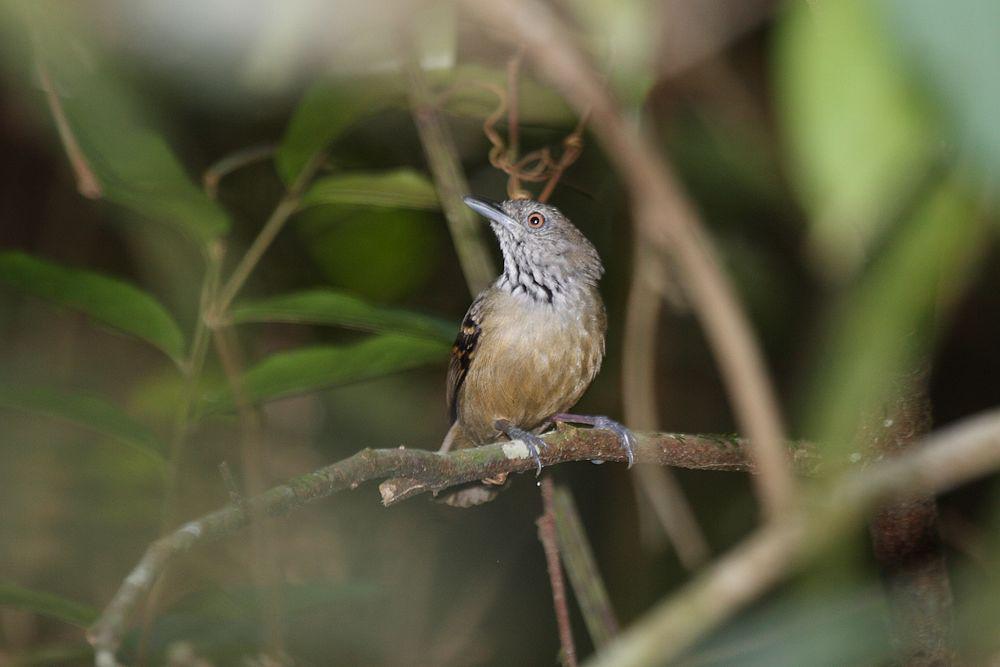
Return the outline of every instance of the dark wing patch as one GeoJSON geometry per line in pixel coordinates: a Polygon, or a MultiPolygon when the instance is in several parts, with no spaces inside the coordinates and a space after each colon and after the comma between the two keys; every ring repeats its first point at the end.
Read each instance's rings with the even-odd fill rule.
{"type": "Polygon", "coordinates": [[[470,308],[463,321],[457,337],[452,349],[447,378],[447,392],[446,396],[449,415],[452,424],[457,420],[458,400],[458,394],[467,374],[469,368],[475,354],[477,343],[481,334],[481,328],[476,319],[478,300],[470,308]]]}

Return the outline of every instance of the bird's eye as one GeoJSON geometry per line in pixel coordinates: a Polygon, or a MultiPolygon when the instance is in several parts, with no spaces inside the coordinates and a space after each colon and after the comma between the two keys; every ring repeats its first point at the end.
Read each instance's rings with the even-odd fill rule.
{"type": "Polygon", "coordinates": [[[533,212],[528,216],[527,221],[528,226],[532,228],[537,229],[543,226],[545,222],[545,218],[543,214],[539,212],[533,212]]]}

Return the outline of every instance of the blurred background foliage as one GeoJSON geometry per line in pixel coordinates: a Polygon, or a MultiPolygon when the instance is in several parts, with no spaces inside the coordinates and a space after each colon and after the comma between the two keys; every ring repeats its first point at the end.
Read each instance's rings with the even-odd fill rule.
{"type": "MultiPolygon", "coordinates": [[[[257,483],[269,485],[368,447],[437,447],[446,429],[442,392],[448,345],[470,298],[411,117],[402,65],[414,57],[435,90],[474,193],[500,198],[506,179],[489,165],[482,121],[494,111],[512,47],[477,28],[461,9],[447,2],[96,0],[75,3],[3,0],[0,6],[0,427],[0,662],[20,664],[83,664],[91,659],[82,633],[148,543],[167,525],[217,507],[229,499],[217,465],[227,460],[244,480],[237,402],[260,406],[264,437],[257,483]],[[284,194],[301,180],[301,204],[224,312],[206,311],[284,194]],[[204,322],[227,327],[245,395],[235,398],[204,322]],[[78,179],[66,154],[89,165],[94,179],[78,179]]],[[[1000,181],[1000,6],[994,0],[778,2],[560,0],[556,2],[635,121],[649,128],[697,201],[765,348],[794,436],[818,442],[835,471],[857,462],[858,430],[893,395],[895,379],[918,364],[930,368],[928,388],[938,426],[1000,403],[1000,278],[996,206],[1000,181]]],[[[246,533],[188,554],[168,575],[154,613],[129,636],[124,657],[154,664],[269,664],[262,655],[298,664],[548,664],[558,647],[542,552],[535,535],[538,493],[527,477],[492,505],[461,512],[419,499],[385,511],[369,485],[268,525],[269,558],[260,559],[246,533]]],[[[889,658],[886,607],[861,529],[854,540],[704,640],[684,664],[881,664],[889,658]]],[[[640,515],[623,468],[579,464],[557,471],[574,489],[616,609],[626,625],[687,577],[674,554],[659,541],[640,541],[640,515]]],[[[590,141],[552,198],[598,246],[609,270],[603,285],[611,321],[608,361],[580,410],[620,416],[620,360],[632,232],[621,184],[590,141]]],[[[1000,507],[995,476],[943,498],[941,521],[955,586],[958,645],[972,664],[996,658],[1000,507]]],[[[655,358],[660,423],[673,432],[731,432],[734,426],[712,359],[696,323],[680,308],[662,315],[655,358]]],[[[715,553],[739,541],[758,519],[747,480],[738,475],[680,471],[679,478],[715,553]]],[[[520,81],[521,146],[557,146],[577,119],[528,64],[520,81]]],[[[581,649],[590,650],[581,621],[574,617],[581,649]]]]}

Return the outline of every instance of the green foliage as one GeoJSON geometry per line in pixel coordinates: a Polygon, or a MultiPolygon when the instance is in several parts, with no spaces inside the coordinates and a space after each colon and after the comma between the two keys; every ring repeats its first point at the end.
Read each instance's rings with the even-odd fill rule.
{"type": "Polygon", "coordinates": [[[354,172],[340,173],[316,180],[304,194],[302,202],[303,207],[327,204],[403,208],[426,209],[435,210],[439,208],[438,199],[433,184],[423,175],[413,169],[398,169],[381,172],[354,172]]]}
{"type": "Polygon", "coordinates": [[[315,289],[235,304],[229,313],[235,323],[262,322],[279,322],[333,325],[357,330],[396,333],[446,342],[450,342],[454,335],[455,328],[453,324],[443,320],[403,310],[377,306],[348,293],[327,289],[315,289]]]}
{"type": "Polygon", "coordinates": [[[807,431],[825,445],[832,461],[845,461],[843,455],[857,447],[857,430],[875,407],[883,405],[891,398],[894,380],[907,372],[919,353],[926,353],[933,339],[935,309],[955,286],[953,278],[961,273],[977,247],[984,231],[966,192],[949,182],[930,194],[913,216],[900,230],[898,236],[861,280],[838,313],[812,384],[810,409],[806,418],[807,431]]]}
{"type": "MultiPolygon", "coordinates": [[[[247,370],[242,379],[242,389],[248,402],[256,403],[351,383],[434,363],[443,363],[447,356],[448,346],[442,342],[396,334],[381,334],[352,345],[305,347],[275,354],[247,370]]],[[[229,391],[209,397],[207,404],[208,411],[228,409],[234,405],[229,391]]]]}
{"type": "Polygon", "coordinates": [[[20,291],[81,312],[97,322],[145,341],[161,350],[176,362],[180,362],[184,351],[184,338],[176,322],[158,301],[148,294],[128,283],[85,270],[68,268],[18,252],[1,252],[0,257],[0,281],[20,291]]]}
{"type": "Polygon", "coordinates": [[[437,217],[421,211],[392,208],[375,212],[355,207],[321,207],[303,211],[296,220],[296,229],[313,259],[331,283],[376,301],[388,302],[418,291],[430,275],[434,259],[439,255],[442,230],[437,217]]]}
{"type": "Polygon", "coordinates": [[[62,419],[104,435],[144,453],[162,463],[164,459],[164,447],[148,428],[105,399],[95,396],[41,388],[27,388],[23,386],[0,385],[0,407],[62,419]]]}
{"type": "Polygon", "coordinates": [[[880,4],[887,8],[888,26],[902,41],[905,53],[914,61],[950,119],[949,124],[961,147],[981,169],[995,189],[1000,183],[1000,133],[997,129],[997,111],[1000,107],[1000,77],[996,76],[1000,63],[1000,4],[993,0],[960,0],[944,3],[933,0],[881,0],[880,4]]]}
{"type": "Polygon", "coordinates": [[[128,208],[145,218],[173,226],[202,246],[225,233],[230,225],[225,213],[193,184],[153,121],[154,117],[125,82],[125,78],[111,66],[90,43],[95,37],[82,28],[87,23],[73,21],[74,9],[62,3],[45,1],[24,4],[31,9],[32,24],[36,32],[39,58],[50,72],[54,89],[59,95],[70,129],[78,142],[84,156],[99,181],[104,198],[128,208]]]}
{"type": "Polygon", "coordinates": [[[310,88],[298,106],[287,128],[275,158],[278,171],[285,184],[292,184],[313,155],[325,148],[345,130],[362,118],[398,103],[403,99],[404,91],[397,77],[372,77],[362,80],[321,82],[310,88]]]}
{"type": "Polygon", "coordinates": [[[7,582],[0,582],[0,606],[11,607],[35,613],[83,628],[89,626],[97,617],[97,611],[83,604],[49,593],[27,589],[7,582]]]}
{"type": "Polygon", "coordinates": [[[839,0],[828,4],[791,3],[782,23],[776,53],[777,99],[792,164],[791,176],[808,211],[812,248],[821,268],[831,276],[843,279],[853,273],[866,257],[871,244],[880,236],[926,168],[932,144],[927,115],[910,88],[881,26],[875,6],[862,0],[839,0]]]}

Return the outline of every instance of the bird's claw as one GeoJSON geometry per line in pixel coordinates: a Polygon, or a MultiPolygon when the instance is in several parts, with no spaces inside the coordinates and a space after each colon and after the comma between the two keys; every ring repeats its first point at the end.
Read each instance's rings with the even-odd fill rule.
{"type": "Polygon", "coordinates": [[[535,434],[512,425],[511,423],[505,420],[496,420],[495,427],[510,439],[524,442],[528,451],[536,465],[536,477],[539,476],[542,470],[542,463],[540,457],[540,452],[545,449],[547,443],[542,438],[535,434]]]}
{"type": "Polygon", "coordinates": [[[621,424],[605,416],[595,418],[594,428],[611,431],[618,437],[621,446],[624,450],[626,454],[628,468],[632,467],[634,463],[634,450],[636,443],[635,435],[628,429],[621,424]]]}

